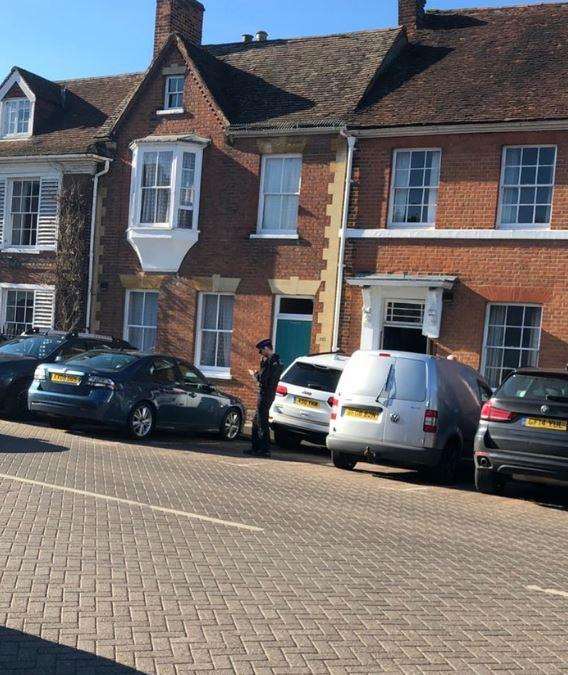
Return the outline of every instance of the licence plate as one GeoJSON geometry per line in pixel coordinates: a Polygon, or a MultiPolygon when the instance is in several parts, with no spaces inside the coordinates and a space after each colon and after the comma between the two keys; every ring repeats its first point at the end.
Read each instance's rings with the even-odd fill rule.
{"type": "Polygon", "coordinates": [[[565,432],[568,430],[568,422],[563,420],[548,419],[528,418],[525,422],[525,426],[531,428],[537,429],[558,431],[565,432]]]}
{"type": "Polygon", "coordinates": [[[51,373],[51,381],[58,383],[75,385],[79,385],[81,381],[81,376],[72,375],[61,373],[51,373]]]}
{"type": "Polygon", "coordinates": [[[344,408],[344,416],[365,420],[370,421],[377,421],[379,418],[379,413],[374,411],[349,408],[344,408]]]}
{"type": "Polygon", "coordinates": [[[319,407],[319,403],[316,401],[311,400],[299,397],[296,397],[295,400],[296,405],[303,407],[314,409],[319,407]]]}

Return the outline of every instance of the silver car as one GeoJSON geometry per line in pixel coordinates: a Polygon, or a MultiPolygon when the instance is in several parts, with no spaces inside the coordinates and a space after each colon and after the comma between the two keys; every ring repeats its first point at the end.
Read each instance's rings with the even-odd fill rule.
{"type": "Polygon", "coordinates": [[[339,382],[331,416],[327,446],[331,451],[334,464],[339,468],[351,470],[359,460],[411,468],[428,468],[434,470],[438,479],[448,483],[454,480],[460,460],[465,457],[472,457],[474,439],[482,403],[491,397],[491,390],[480,374],[471,368],[456,361],[427,355],[404,352],[359,351],[354,354],[347,365],[339,382]]]}

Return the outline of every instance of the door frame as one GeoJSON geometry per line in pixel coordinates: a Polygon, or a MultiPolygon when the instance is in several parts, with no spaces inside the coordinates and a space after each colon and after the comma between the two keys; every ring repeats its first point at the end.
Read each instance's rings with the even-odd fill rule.
{"type": "Polygon", "coordinates": [[[276,342],[278,323],[279,318],[285,318],[294,321],[302,321],[309,322],[313,324],[315,313],[315,297],[308,295],[290,295],[280,294],[275,296],[272,340],[275,350],[276,348],[276,342]],[[283,314],[280,312],[281,302],[282,299],[287,299],[312,300],[314,307],[311,315],[303,314],[283,314]]]}

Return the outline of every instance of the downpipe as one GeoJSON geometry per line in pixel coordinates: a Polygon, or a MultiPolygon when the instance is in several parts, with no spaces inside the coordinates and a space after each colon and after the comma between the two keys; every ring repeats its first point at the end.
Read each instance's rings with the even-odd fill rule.
{"type": "Polygon", "coordinates": [[[91,213],[91,222],[89,248],[89,259],[87,289],[87,301],[85,322],[86,326],[86,331],[89,332],[91,328],[91,318],[92,304],[94,292],[93,286],[94,266],[95,230],[96,230],[99,181],[100,178],[108,173],[110,169],[111,159],[104,159],[105,166],[100,172],[96,173],[93,179],[93,195],[91,213]]]}

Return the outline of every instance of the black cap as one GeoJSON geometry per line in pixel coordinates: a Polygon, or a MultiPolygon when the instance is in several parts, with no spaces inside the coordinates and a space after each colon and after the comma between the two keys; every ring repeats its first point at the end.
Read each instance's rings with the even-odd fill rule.
{"type": "Polygon", "coordinates": [[[261,350],[265,348],[273,349],[272,340],[268,339],[263,339],[265,340],[261,340],[256,346],[256,349],[260,351],[261,350]]]}

